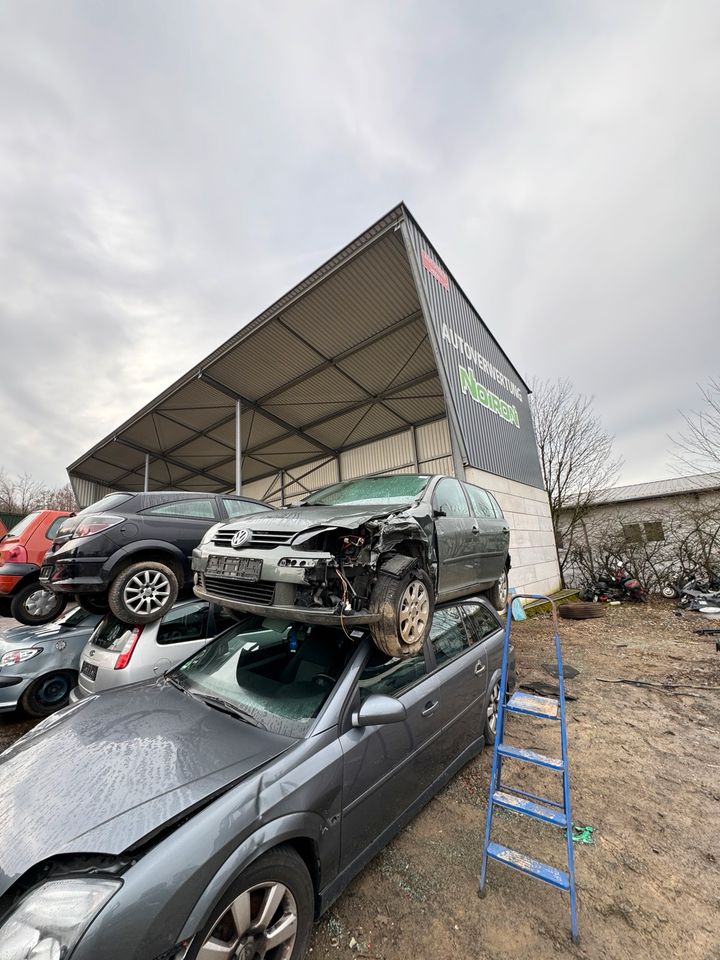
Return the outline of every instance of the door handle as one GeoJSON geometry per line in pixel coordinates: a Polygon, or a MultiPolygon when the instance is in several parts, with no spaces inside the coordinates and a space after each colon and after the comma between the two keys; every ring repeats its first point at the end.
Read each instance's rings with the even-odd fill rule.
{"type": "Polygon", "coordinates": [[[477,535],[479,533],[479,529],[477,526],[473,526],[472,529],[473,534],[477,535]]]}
{"type": "Polygon", "coordinates": [[[475,665],[474,670],[475,675],[478,676],[484,672],[486,668],[485,664],[482,660],[478,660],[475,665]]]}
{"type": "Polygon", "coordinates": [[[421,712],[423,717],[427,717],[431,715],[435,710],[439,704],[439,701],[430,701],[425,705],[425,709],[421,712]]]}

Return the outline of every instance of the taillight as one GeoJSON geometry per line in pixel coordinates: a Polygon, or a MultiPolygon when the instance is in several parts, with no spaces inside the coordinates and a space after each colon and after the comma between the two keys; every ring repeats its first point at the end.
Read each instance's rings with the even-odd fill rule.
{"type": "Polygon", "coordinates": [[[71,538],[87,537],[99,533],[123,522],[125,518],[103,514],[83,516],[77,518],[77,524],[71,532],[71,538]]]}
{"type": "Polygon", "coordinates": [[[115,670],[120,670],[125,668],[129,663],[140,636],[144,630],[144,625],[138,625],[133,630],[131,634],[118,657],[114,667],[115,670]]]}
{"type": "Polygon", "coordinates": [[[27,551],[25,547],[19,544],[14,545],[7,545],[0,549],[0,562],[5,563],[27,563],[27,551]]]}

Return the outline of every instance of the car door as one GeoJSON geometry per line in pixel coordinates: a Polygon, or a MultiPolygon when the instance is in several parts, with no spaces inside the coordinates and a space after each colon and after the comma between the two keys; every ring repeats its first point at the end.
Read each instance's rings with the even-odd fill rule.
{"type": "Polygon", "coordinates": [[[207,602],[200,600],[177,605],[157,623],[152,658],[152,673],[156,676],[160,676],[173,667],[186,659],[206,645],[212,633],[213,622],[210,616],[210,606],[207,602]]]}
{"type": "Polygon", "coordinates": [[[221,519],[219,510],[214,497],[199,497],[195,499],[184,499],[145,509],[140,515],[143,519],[142,537],[173,542],[188,559],[193,550],[199,543],[207,530],[221,519]]]}
{"type": "Polygon", "coordinates": [[[430,643],[435,663],[435,673],[438,683],[439,716],[442,727],[441,744],[446,767],[483,736],[484,708],[487,690],[488,672],[487,652],[468,616],[478,604],[468,603],[447,604],[436,608],[430,634],[430,643]]]}
{"type": "Polygon", "coordinates": [[[372,693],[380,693],[396,697],[405,707],[407,715],[405,721],[358,728],[351,727],[341,734],[340,743],[343,754],[343,775],[341,869],[348,867],[361,857],[372,845],[413,803],[435,780],[442,768],[442,756],[439,749],[440,721],[436,679],[428,673],[428,650],[413,657],[389,658],[373,647],[359,680],[356,695],[357,704],[372,693]]]}
{"type": "Polygon", "coordinates": [[[444,477],[436,483],[432,496],[432,507],[434,512],[438,561],[438,598],[449,599],[461,593],[476,581],[477,523],[471,515],[469,504],[460,482],[454,478],[444,477]]]}
{"type": "Polygon", "coordinates": [[[495,502],[485,490],[472,484],[463,483],[464,487],[473,509],[477,531],[478,567],[478,583],[494,582],[502,574],[507,556],[509,539],[509,527],[501,512],[499,517],[495,509],[495,502]]]}

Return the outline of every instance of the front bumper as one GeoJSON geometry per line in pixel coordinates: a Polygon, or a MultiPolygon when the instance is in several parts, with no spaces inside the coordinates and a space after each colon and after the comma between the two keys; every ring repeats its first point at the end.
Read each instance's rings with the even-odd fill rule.
{"type": "Polygon", "coordinates": [[[28,684],[30,678],[0,672],[0,713],[14,711],[24,690],[28,684]]]}

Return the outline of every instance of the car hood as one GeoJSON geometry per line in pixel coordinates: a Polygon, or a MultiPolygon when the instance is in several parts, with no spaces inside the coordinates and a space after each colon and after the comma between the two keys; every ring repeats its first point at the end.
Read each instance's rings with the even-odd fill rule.
{"type": "Polygon", "coordinates": [[[82,701],[52,716],[0,755],[0,895],[34,864],[60,854],[73,852],[119,854],[209,797],[225,789],[292,746],[297,741],[256,728],[204,704],[163,681],[153,681],[82,701]]]}
{"type": "Polygon", "coordinates": [[[367,504],[328,506],[305,506],[259,514],[227,524],[225,528],[235,529],[248,528],[254,531],[262,531],[266,530],[296,532],[323,526],[336,526],[353,530],[369,520],[388,516],[409,509],[413,504],[411,500],[406,503],[390,506],[367,504]]]}
{"type": "Polygon", "coordinates": [[[10,628],[4,631],[0,631],[0,652],[20,646],[25,647],[38,645],[42,643],[53,643],[62,638],[67,640],[81,635],[89,635],[94,630],[96,623],[89,626],[84,624],[77,627],[64,627],[54,623],[43,626],[19,626],[10,628]]]}

